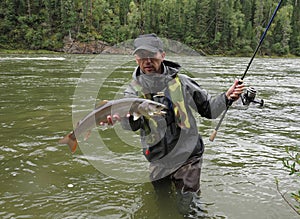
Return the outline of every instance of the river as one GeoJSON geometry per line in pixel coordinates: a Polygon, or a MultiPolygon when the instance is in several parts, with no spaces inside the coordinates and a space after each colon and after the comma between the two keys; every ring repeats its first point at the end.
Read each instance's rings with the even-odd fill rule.
{"type": "MultiPolygon", "coordinates": [[[[95,141],[92,145],[84,141],[75,153],[71,154],[67,146],[58,144],[58,140],[71,131],[74,124],[101,100],[119,98],[128,81],[135,64],[131,56],[109,55],[2,55],[0,57],[0,116],[0,183],[0,218],[7,218],[175,218],[183,218],[177,213],[175,205],[172,201],[158,205],[151,183],[147,181],[148,165],[141,153],[138,135],[123,131],[118,124],[112,128],[93,131],[91,141],[95,141]]],[[[218,120],[212,121],[197,117],[200,132],[206,145],[201,180],[201,196],[197,203],[202,210],[197,209],[187,218],[226,218],[230,219],[299,218],[283,200],[276,189],[275,178],[279,180],[280,188],[291,202],[290,193],[300,190],[299,177],[289,175],[288,170],[284,168],[281,159],[288,156],[284,148],[289,146],[293,152],[299,151],[300,143],[300,59],[256,58],[253,62],[244,81],[246,85],[254,86],[258,92],[256,97],[264,100],[265,104],[263,108],[253,106],[246,109],[234,106],[229,110],[214,142],[207,141],[218,120]]],[[[181,63],[184,69],[190,72],[197,82],[212,95],[225,91],[235,79],[242,76],[250,58],[240,58],[181,56],[168,57],[181,63]]]]}

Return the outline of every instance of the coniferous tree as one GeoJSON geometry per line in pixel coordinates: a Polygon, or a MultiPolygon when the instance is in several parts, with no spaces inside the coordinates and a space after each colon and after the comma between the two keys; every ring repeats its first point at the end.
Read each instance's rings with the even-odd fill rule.
{"type": "Polygon", "coordinates": [[[291,5],[286,5],[288,6],[283,6],[279,12],[278,13],[276,21],[272,26],[273,32],[273,34],[271,38],[271,43],[272,53],[280,55],[287,55],[289,52],[289,47],[290,35],[292,31],[291,24],[291,19],[292,11],[293,9],[291,5]]]}
{"type": "MultiPolygon", "coordinates": [[[[250,55],[256,47],[277,4],[272,0],[261,1],[257,0],[228,0],[224,1],[214,0],[131,0],[33,0],[1,1],[0,14],[0,48],[49,49],[59,49],[63,47],[63,39],[67,37],[79,41],[103,40],[110,44],[121,42],[135,37],[140,34],[155,32],[161,36],[182,42],[207,54],[239,54],[250,55]]],[[[289,54],[300,55],[300,4],[298,0],[287,0],[284,1],[260,50],[260,54],[269,54],[282,55],[289,54]]]]}
{"type": "Polygon", "coordinates": [[[297,0],[293,0],[292,4],[293,8],[291,24],[292,28],[291,39],[289,45],[291,53],[296,55],[300,56],[300,2],[297,0]]]}

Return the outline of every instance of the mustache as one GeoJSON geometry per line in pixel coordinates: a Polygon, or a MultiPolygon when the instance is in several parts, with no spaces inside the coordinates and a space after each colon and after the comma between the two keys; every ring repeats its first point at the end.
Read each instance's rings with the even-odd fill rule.
{"type": "Polygon", "coordinates": [[[147,63],[142,66],[146,67],[151,67],[155,66],[151,63],[147,63]]]}

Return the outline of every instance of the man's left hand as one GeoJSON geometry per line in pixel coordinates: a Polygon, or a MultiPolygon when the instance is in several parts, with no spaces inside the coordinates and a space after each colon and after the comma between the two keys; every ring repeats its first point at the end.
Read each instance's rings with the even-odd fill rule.
{"type": "Polygon", "coordinates": [[[243,81],[236,79],[234,83],[228,90],[226,93],[226,97],[230,100],[236,101],[243,92],[243,91],[245,88],[243,82],[243,81]]]}

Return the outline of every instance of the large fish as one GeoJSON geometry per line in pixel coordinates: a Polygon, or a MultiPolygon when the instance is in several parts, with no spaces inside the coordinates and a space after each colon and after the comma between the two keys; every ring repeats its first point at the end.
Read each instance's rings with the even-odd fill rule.
{"type": "Polygon", "coordinates": [[[166,106],[157,102],[151,100],[139,98],[124,98],[115,100],[107,101],[103,104],[91,112],[81,120],[78,123],[76,128],[69,134],[59,141],[60,144],[68,144],[70,149],[73,154],[77,147],[77,141],[76,136],[79,136],[84,133],[88,133],[93,128],[95,124],[99,125],[102,123],[108,123],[107,116],[113,115],[117,115],[121,118],[126,117],[129,113],[134,116],[134,119],[138,119],[140,116],[144,116],[149,117],[156,115],[163,115],[166,113],[163,110],[167,108],[166,106]]]}

